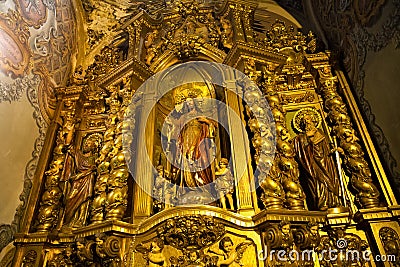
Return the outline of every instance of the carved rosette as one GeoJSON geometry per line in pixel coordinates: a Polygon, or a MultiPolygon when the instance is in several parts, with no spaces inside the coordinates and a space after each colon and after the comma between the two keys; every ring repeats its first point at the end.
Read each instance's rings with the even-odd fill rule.
{"type": "Polygon", "coordinates": [[[380,193],[376,186],[372,183],[371,172],[367,162],[364,158],[364,153],[360,145],[357,141],[359,140],[356,135],[345,105],[341,97],[338,93],[336,88],[337,84],[337,77],[333,76],[330,66],[325,65],[322,67],[317,68],[319,76],[320,90],[324,101],[325,107],[328,113],[328,118],[331,125],[336,136],[339,140],[340,147],[344,150],[344,165],[347,172],[351,175],[350,179],[351,185],[356,191],[356,203],[362,208],[371,208],[380,206],[379,199],[380,193]]]}

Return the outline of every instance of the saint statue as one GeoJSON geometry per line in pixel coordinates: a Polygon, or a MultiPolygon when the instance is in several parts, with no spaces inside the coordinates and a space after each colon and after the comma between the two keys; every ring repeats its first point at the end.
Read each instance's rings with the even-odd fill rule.
{"type": "Polygon", "coordinates": [[[183,104],[176,105],[172,113],[170,122],[172,126],[176,143],[174,152],[175,166],[178,170],[176,182],[179,187],[177,194],[178,199],[184,204],[195,203],[204,204],[208,201],[213,202],[214,198],[213,193],[208,189],[202,187],[213,182],[214,176],[210,165],[213,161],[213,150],[214,144],[213,140],[215,133],[216,122],[205,117],[192,98],[187,98],[183,104]]]}
{"type": "Polygon", "coordinates": [[[97,153],[100,145],[101,139],[98,135],[92,134],[83,141],[82,151],[78,149],[76,151],[73,146],[68,152],[74,160],[74,170],[68,178],[70,184],[69,189],[66,190],[65,207],[64,225],[68,226],[72,228],[80,227],[85,225],[89,206],[89,201],[93,194],[93,190],[95,178],[96,167],[95,160],[97,157],[97,153]]]}
{"type": "Polygon", "coordinates": [[[306,181],[305,191],[311,196],[312,202],[308,204],[310,210],[326,210],[330,208],[341,206],[340,197],[340,182],[336,166],[331,156],[331,150],[329,146],[328,138],[317,126],[321,120],[319,113],[313,109],[302,109],[295,115],[294,122],[295,127],[300,133],[294,138],[294,146],[297,158],[304,171],[306,181]]]}

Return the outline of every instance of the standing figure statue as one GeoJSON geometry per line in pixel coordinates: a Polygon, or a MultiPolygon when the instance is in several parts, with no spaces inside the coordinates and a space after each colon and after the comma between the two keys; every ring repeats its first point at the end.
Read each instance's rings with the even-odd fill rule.
{"type": "Polygon", "coordinates": [[[312,203],[307,203],[310,210],[326,210],[330,208],[341,206],[340,197],[340,181],[337,168],[331,156],[331,150],[329,146],[328,138],[321,130],[317,128],[321,121],[321,117],[315,109],[305,108],[297,112],[293,121],[295,127],[300,133],[294,138],[294,146],[297,158],[302,167],[306,181],[305,191],[311,196],[312,203]]]}
{"type": "Polygon", "coordinates": [[[234,190],[234,178],[229,168],[229,162],[226,158],[222,158],[219,163],[219,167],[217,167],[217,171],[215,173],[216,178],[215,183],[215,188],[220,198],[220,202],[222,206],[222,208],[226,210],[227,208],[227,203],[226,201],[228,200],[230,210],[234,210],[233,195],[232,197],[234,190]]]}
{"type": "Polygon", "coordinates": [[[71,228],[77,228],[85,225],[88,214],[89,200],[93,195],[93,191],[95,179],[96,164],[95,162],[100,144],[101,140],[100,136],[96,134],[92,134],[84,139],[82,147],[82,151],[73,149],[73,147],[68,151],[74,160],[74,166],[73,171],[69,178],[70,185],[66,191],[65,200],[65,206],[64,225],[71,228]]]}
{"type": "Polygon", "coordinates": [[[174,152],[175,156],[175,164],[178,168],[178,177],[176,182],[179,187],[177,195],[182,204],[192,204],[197,203],[201,204],[213,202],[215,198],[211,192],[202,187],[209,184],[214,180],[212,169],[210,165],[213,161],[213,156],[212,152],[215,127],[215,122],[206,118],[197,106],[193,98],[187,98],[183,104],[176,105],[175,109],[172,113],[172,119],[174,136],[176,141],[176,147],[174,152]]]}

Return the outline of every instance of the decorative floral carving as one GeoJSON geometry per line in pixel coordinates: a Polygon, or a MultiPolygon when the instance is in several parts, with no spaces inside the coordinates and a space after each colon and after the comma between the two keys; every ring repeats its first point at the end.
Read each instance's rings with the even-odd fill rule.
{"type": "MultiPolygon", "coordinates": [[[[365,252],[369,246],[367,242],[358,236],[354,234],[346,233],[344,229],[338,228],[336,229],[328,230],[328,236],[321,236],[320,245],[314,250],[319,253],[323,251],[337,251],[337,258],[333,261],[336,265],[333,266],[352,266],[356,264],[361,264],[355,266],[366,266],[368,260],[363,257],[347,257],[344,255],[349,255],[349,251],[353,252],[357,251],[359,255],[368,255],[365,252]]],[[[330,266],[328,262],[332,262],[332,257],[331,260],[327,254],[320,253],[320,260],[319,260],[322,266],[330,266]]]]}
{"type": "Polygon", "coordinates": [[[93,81],[94,80],[100,76],[104,75],[105,74],[113,68],[117,66],[121,59],[119,53],[119,49],[117,48],[107,46],[102,49],[101,53],[95,56],[95,61],[90,65],[86,71],[85,80],[93,81]]]}
{"type": "Polygon", "coordinates": [[[144,46],[146,53],[144,57],[147,65],[151,65],[154,61],[166,51],[170,50],[180,59],[185,59],[197,56],[204,45],[207,44],[218,48],[222,42],[226,48],[232,40],[232,30],[225,20],[221,27],[217,22],[211,10],[202,10],[196,0],[191,2],[178,2],[176,7],[177,11],[181,16],[177,19],[164,22],[166,26],[163,30],[159,30],[155,29],[150,31],[146,36],[144,46]]]}

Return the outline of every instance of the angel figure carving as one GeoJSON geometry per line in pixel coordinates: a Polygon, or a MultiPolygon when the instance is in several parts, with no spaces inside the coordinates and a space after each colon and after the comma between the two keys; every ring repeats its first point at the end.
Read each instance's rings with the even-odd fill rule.
{"type": "Polygon", "coordinates": [[[217,263],[217,267],[239,267],[243,266],[241,260],[243,257],[243,255],[247,248],[251,245],[252,245],[252,242],[247,240],[238,244],[235,246],[231,238],[227,236],[223,238],[222,238],[219,243],[219,247],[220,251],[207,250],[210,254],[211,253],[221,256],[217,263]]]}
{"type": "Polygon", "coordinates": [[[136,247],[136,251],[137,251],[143,254],[143,258],[147,261],[147,265],[146,266],[150,267],[154,267],[167,266],[167,260],[163,253],[164,246],[164,242],[159,238],[155,238],[151,241],[149,249],[145,245],[141,244],[136,247]]]}

